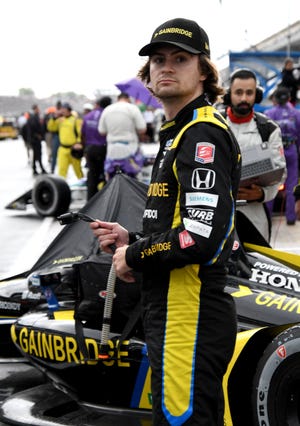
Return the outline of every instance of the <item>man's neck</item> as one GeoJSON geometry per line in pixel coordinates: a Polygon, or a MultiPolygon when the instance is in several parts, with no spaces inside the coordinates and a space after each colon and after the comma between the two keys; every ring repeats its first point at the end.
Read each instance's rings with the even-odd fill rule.
{"type": "Polygon", "coordinates": [[[227,110],[227,114],[231,122],[239,124],[245,123],[251,121],[254,115],[254,111],[253,110],[247,115],[238,115],[234,113],[231,107],[228,107],[227,110]]]}
{"type": "Polygon", "coordinates": [[[194,96],[184,97],[178,97],[178,96],[162,98],[160,100],[163,105],[165,114],[166,120],[169,121],[175,118],[177,115],[184,107],[195,99],[196,99],[195,94],[194,96]]]}

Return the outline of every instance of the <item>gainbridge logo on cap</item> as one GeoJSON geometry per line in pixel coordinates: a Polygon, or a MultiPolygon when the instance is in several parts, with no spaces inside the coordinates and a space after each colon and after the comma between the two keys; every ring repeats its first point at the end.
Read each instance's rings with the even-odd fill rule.
{"type": "Polygon", "coordinates": [[[162,29],[158,32],[154,34],[153,39],[154,39],[158,36],[162,34],[170,33],[174,33],[184,35],[191,38],[193,37],[193,35],[191,31],[188,31],[182,28],[176,28],[172,27],[170,28],[166,28],[162,29]]]}
{"type": "Polygon", "coordinates": [[[209,39],[205,31],[194,21],[181,18],[177,18],[166,22],[159,26],[154,32],[151,39],[151,42],[142,48],[139,53],[140,56],[144,56],[149,55],[158,44],[164,43],[174,45],[193,54],[200,54],[202,53],[210,57],[209,39]]]}

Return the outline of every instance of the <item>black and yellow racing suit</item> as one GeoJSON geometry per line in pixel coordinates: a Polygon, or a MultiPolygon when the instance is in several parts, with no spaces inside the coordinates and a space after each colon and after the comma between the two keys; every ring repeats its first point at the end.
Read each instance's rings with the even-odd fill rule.
{"type": "Polygon", "coordinates": [[[181,110],[174,120],[163,125],[160,134],[160,148],[154,166],[143,219],[143,235],[130,234],[130,244],[126,252],[127,265],[143,273],[142,299],[145,334],[152,374],[153,422],[154,426],[173,425],[223,425],[223,402],[222,379],[233,352],[236,333],[236,316],[234,303],[230,295],[224,292],[226,280],[226,262],[232,249],[235,211],[235,202],[240,174],[240,153],[237,142],[220,114],[201,96],[181,110]]]}

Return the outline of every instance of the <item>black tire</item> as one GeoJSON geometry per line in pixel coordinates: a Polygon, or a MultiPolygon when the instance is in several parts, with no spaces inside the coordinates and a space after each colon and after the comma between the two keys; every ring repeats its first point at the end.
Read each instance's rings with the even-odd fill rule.
{"type": "Polygon", "coordinates": [[[269,344],[258,364],[257,370],[253,382],[252,403],[253,415],[253,426],[291,426],[300,425],[300,326],[294,326],[281,333],[269,344]]]}
{"type": "Polygon", "coordinates": [[[70,205],[71,199],[71,191],[69,186],[66,181],[62,178],[57,176],[51,175],[44,175],[38,177],[32,191],[32,201],[35,208],[37,212],[40,216],[57,216],[66,212],[67,212],[70,205]]]}

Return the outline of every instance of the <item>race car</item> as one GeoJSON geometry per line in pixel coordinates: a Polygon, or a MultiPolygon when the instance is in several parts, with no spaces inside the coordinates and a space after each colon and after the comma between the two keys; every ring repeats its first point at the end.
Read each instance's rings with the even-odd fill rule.
{"type": "MultiPolygon", "coordinates": [[[[108,288],[108,279],[111,269],[111,256],[100,252],[92,233],[87,228],[86,221],[95,217],[119,222],[130,230],[141,229],[141,219],[148,186],[124,175],[117,175],[80,211],[69,214],[70,221],[27,274],[28,291],[41,302],[16,318],[11,327],[11,340],[24,359],[46,376],[46,381],[41,381],[40,385],[13,394],[4,400],[0,410],[0,419],[18,425],[68,426],[72,425],[103,426],[114,425],[151,426],[151,405],[150,370],[140,314],[139,274],[135,284],[130,286],[117,279],[111,294],[108,288]],[[109,330],[104,329],[105,306],[110,297],[112,306],[109,330]],[[16,404],[23,408],[16,412],[16,404]]],[[[241,243],[237,235],[228,267],[229,274],[226,289],[235,299],[238,317],[238,330],[234,354],[224,379],[225,413],[224,424],[237,426],[269,425],[276,426],[300,424],[300,256],[275,250],[266,246],[259,246],[250,241],[241,243]]]]}
{"type": "MultiPolygon", "coordinates": [[[[67,180],[55,174],[41,175],[36,179],[33,187],[18,197],[7,204],[5,208],[11,210],[25,210],[29,206],[33,206],[40,217],[55,217],[66,212],[71,208],[82,208],[87,200],[87,180],[85,177],[79,180],[67,180]]],[[[136,176],[139,181],[148,185],[150,181],[151,173],[156,154],[158,150],[159,143],[140,143],[140,148],[145,161],[140,173],[136,176]]]]}
{"type": "Polygon", "coordinates": [[[13,117],[6,117],[0,116],[0,140],[9,139],[7,138],[13,139],[17,139],[19,134],[16,122],[16,119],[13,117]]]}

